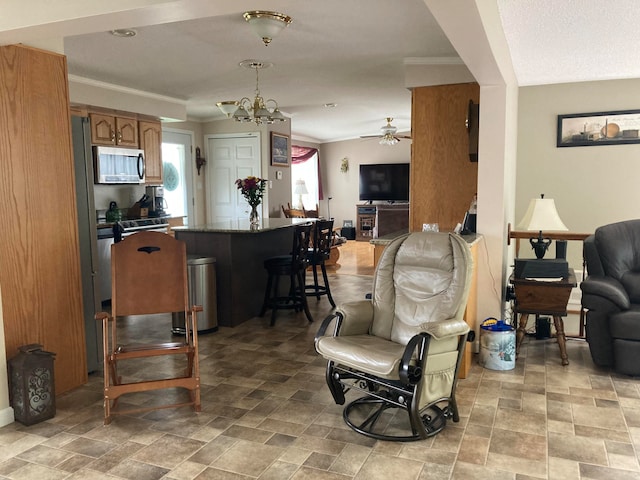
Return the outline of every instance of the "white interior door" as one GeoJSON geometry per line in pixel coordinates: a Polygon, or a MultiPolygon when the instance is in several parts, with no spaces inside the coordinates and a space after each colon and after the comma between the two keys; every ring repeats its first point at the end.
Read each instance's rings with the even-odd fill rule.
{"type": "Polygon", "coordinates": [[[243,178],[251,175],[261,177],[260,138],[259,132],[243,134],[229,134],[207,135],[207,142],[207,222],[209,223],[242,220],[248,219],[250,208],[240,193],[235,184],[236,179],[243,178]]]}
{"type": "Polygon", "coordinates": [[[187,224],[191,225],[195,224],[195,194],[193,176],[192,132],[167,129],[163,129],[162,140],[162,149],[164,184],[164,192],[168,210],[172,216],[187,217],[187,224]]]}

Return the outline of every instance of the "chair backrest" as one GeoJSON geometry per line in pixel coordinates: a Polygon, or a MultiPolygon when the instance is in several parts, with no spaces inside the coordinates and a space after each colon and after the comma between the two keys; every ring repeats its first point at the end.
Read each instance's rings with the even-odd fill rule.
{"type": "MultiPolygon", "coordinates": [[[[602,226],[596,229],[594,236],[594,240],[604,274],[614,278],[622,284],[629,295],[630,300],[634,303],[640,303],[640,220],[629,220],[602,226]]],[[[588,273],[593,274],[590,267],[588,273]]]]}
{"type": "Polygon", "coordinates": [[[307,218],[303,209],[295,209],[291,208],[285,209],[284,206],[281,206],[284,214],[285,218],[307,218]]]}
{"type": "Polygon", "coordinates": [[[166,234],[158,232],[140,232],[127,237],[122,241],[111,246],[112,265],[112,313],[114,317],[118,316],[187,311],[189,307],[188,302],[186,254],[185,243],[166,234]]]}
{"type": "Polygon", "coordinates": [[[313,226],[313,239],[312,243],[314,254],[314,258],[323,257],[325,260],[329,258],[333,235],[333,220],[317,220],[313,226]]]}
{"type": "Polygon", "coordinates": [[[303,210],[306,218],[319,218],[319,207],[317,203],[315,209],[316,210],[308,210],[303,207],[303,210]]]}
{"type": "Polygon", "coordinates": [[[311,239],[313,225],[310,223],[295,225],[293,235],[292,258],[292,265],[294,270],[298,268],[306,268],[308,263],[307,257],[311,239]]]}
{"type": "Polygon", "coordinates": [[[457,318],[462,321],[466,305],[471,275],[473,266],[469,246],[459,235],[442,232],[415,232],[400,237],[389,244],[385,249],[380,259],[374,275],[372,300],[374,311],[374,317],[370,333],[405,345],[413,335],[423,330],[422,325],[428,322],[457,318]]]}

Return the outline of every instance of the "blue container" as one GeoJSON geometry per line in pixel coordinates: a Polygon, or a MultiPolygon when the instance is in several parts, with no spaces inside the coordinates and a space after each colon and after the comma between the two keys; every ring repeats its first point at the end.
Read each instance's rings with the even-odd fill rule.
{"type": "Polygon", "coordinates": [[[514,327],[494,318],[488,318],[481,324],[479,364],[487,368],[493,370],[511,370],[515,368],[516,346],[516,339],[514,327]]]}

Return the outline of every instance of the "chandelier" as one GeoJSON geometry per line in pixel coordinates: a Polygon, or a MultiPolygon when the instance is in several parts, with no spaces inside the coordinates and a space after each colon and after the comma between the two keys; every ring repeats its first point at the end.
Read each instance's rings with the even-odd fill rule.
{"type": "Polygon", "coordinates": [[[260,93],[259,86],[259,69],[272,67],[271,63],[254,60],[243,60],[239,65],[243,67],[255,69],[256,75],[256,83],[255,96],[253,102],[249,97],[244,97],[238,101],[229,101],[217,102],[218,108],[229,117],[241,122],[254,122],[258,125],[265,124],[272,124],[275,122],[282,122],[286,121],[286,117],[281,113],[275,100],[271,99],[264,100],[260,93]]]}

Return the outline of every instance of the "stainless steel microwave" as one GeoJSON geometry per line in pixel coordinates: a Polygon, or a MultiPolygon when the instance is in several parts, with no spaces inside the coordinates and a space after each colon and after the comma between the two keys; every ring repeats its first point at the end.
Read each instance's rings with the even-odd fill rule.
{"type": "Polygon", "coordinates": [[[145,162],[143,150],[114,147],[93,146],[95,184],[143,184],[145,180],[145,162]]]}

